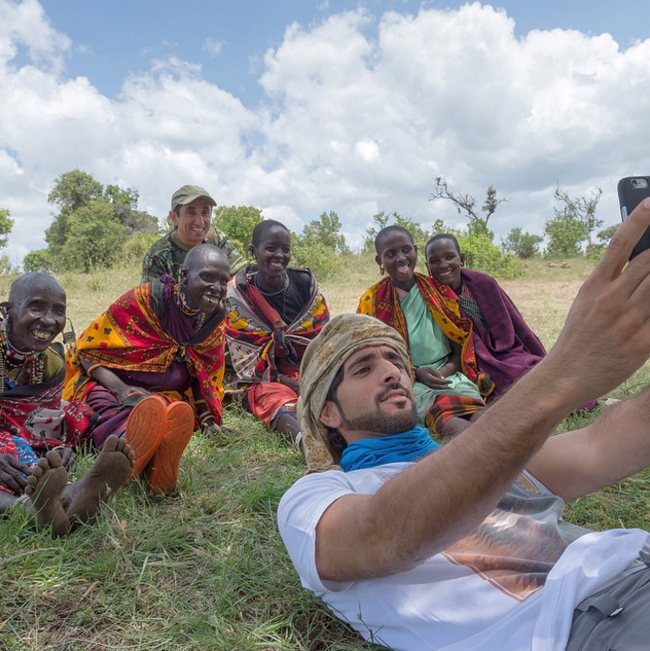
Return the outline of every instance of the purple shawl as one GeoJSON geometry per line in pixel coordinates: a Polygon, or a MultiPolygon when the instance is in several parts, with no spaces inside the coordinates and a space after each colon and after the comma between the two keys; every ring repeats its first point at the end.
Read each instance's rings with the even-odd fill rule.
{"type": "Polygon", "coordinates": [[[489,373],[496,385],[494,397],[500,394],[546,355],[545,347],[529,327],[511,299],[491,276],[474,270],[462,269],[461,273],[463,281],[469,289],[480,309],[484,320],[484,324],[474,321],[474,343],[479,370],[489,373]]]}

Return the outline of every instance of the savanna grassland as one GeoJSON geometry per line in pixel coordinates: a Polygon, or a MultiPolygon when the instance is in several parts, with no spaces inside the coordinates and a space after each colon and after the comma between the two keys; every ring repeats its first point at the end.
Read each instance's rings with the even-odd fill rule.
{"type": "MultiPolygon", "coordinates": [[[[64,540],[52,540],[47,532],[34,533],[18,513],[0,523],[0,649],[10,651],[153,651],[354,650],[379,648],[365,643],[343,626],[315,599],[302,591],[276,530],[274,513],[283,491],[305,471],[299,451],[247,415],[233,402],[226,407],[225,424],[240,431],[217,443],[196,433],[183,459],[178,492],[170,497],[150,497],[137,482],[120,491],[92,523],[64,540]]],[[[549,348],[555,341],[571,302],[591,266],[586,260],[573,261],[569,269],[548,268],[542,260],[528,263],[524,278],[501,283],[549,348]]],[[[633,526],[649,527],[648,502],[650,474],[643,473],[568,508],[568,519],[590,527],[633,526]]],[[[68,291],[69,314],[78,333],[115,298],[139,280],[139,270],[133,267],[83,275],[64,275],[59,278],[68,291]]],[[[321,283],[333,313],[355,310],[360,293],[379,278],[372,258],[344,257],[335,280],[321,283]]],[[[610,395],[624,398],[647,380],[645,369],[610,395]]],[[[589,421],[592,416],[575,416],[561,427],[576,427],[589,421]]],[[[91,456],[82,455],[75,472],[80,473],[89,465],[91,456]]],[[[9,279],[4,279],[0,288],[6,297],[9,279]]]]}

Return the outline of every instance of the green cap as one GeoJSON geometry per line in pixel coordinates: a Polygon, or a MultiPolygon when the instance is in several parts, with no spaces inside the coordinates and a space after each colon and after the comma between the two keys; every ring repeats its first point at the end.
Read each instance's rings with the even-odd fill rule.
{"type": "Polygon", "coordinates": [[[171,209],[173,210],[180,205],[186,205],[199,198],[205,198],[210,202],[212,206],[217,206],[216,202],[203,187],[196,185],[184,185],[173,194],[171,201],[171,209]]]}

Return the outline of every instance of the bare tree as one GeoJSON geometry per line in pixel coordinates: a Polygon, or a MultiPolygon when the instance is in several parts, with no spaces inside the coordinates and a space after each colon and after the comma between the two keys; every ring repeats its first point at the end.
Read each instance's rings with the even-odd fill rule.
{"type": "Polygon", "coordinates": [[[435,182],[436,186],[429,198],[430,202],[441,198],[451,201],[455,206],[459,214],[465,213],[469,219],[469,223],[468,227],[470,232],[489,234],[488,223],[490,218],[495,212],[498,206],[502,203],[507,202],[507,198],[498,198],[496,189],[491,185],[487,188],[486,198],[480,210],[483,214],[477,209],[477,199],[468,194],[455,193],[450,189],[446,180],[442,177],[436,177],[435,182]]]}

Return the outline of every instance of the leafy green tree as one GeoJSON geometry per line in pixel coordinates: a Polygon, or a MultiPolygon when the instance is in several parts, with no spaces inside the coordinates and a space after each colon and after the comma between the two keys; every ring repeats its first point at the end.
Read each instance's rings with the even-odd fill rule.
{"type": "Polygon", "coordinates": [[[301,235],[291,232],[291,243],[292,259],[291,264],[297,267],[310,268],[320,283],[333,278],[340,264],[341,255],[337,254],[329,248],[323,242],[316,240],[306,240],[301,235]]]}
{"type": "Polygon", "coordinates": [[[332,211],[328,213],[323,212],[318,219],[314,219],[304,226],[301,236],[302,241],[307,245],[311,243],[319,243],[323,245],[325,249],[337,253],[348,253],[349,249],[344,236],[341,232],[342,225],[339,217],[336,212],[332,211]]]}
{"type": "Polygon", "coordinates": [[[504,278],[513,278],[523,275],[524,270],[521,261],[514,257],[501,251],[499,247],[495,245],[487,234],[474,232],[462,233],[457,231],[451,233],[457,236],[467,267],[504,278]]]}
{"type": "Polygon", "coordinates": [[[372,219],[375,224],[376,225],[367,229],[362,250],[365,252],[374,252],[375,250],[374,244],[376,236],[381,230],[387,226],[391,218],[397,216],[396,212],[388,214],[383,211],[373,215],[372,219]]]}
{"type": "Polygon", "coordinates": [[[61,174],[55,181],[54,186],[48,197],[48,201],[59,209],[45,235],[48,261],[40,255],[28,260],[28,264],[49,264],[57,270],[83,270],[87,272],[100,265],[112,265],[119,259],[128,238],[141,233],[157,235],[160,229],[157,218],[137,209],[138,192],[131,188],[124,190],[115,185],[109,185],[105,188],[89,174],[80,170],[74,170],[61,174]]]}
{"type": "Polygon", "coordinates": [[[57,267],[61,270],[81,270],[86,273],[98,267],[111,267],[120,259],[124,244],[128,234],[128,230],[115,215],[111,203],[102,198],[91,202],[86,206],[77,209],[68,218],[70,232],[74,233],[74,237],[69,237],[61,248],[57,256],[57,267]]]}
{"type": "Polygon", "coordinates": [[[582,246],[586,239],[583,224],[573,216],[567,215],[565,216],[558,216],[548,220],[545,226],[545,233],[548,237],[549,241],[546,252],[548,256],[555,257],[574,257],[582,255],[582,246]]]}
{"type": "Polygon", "coordinates": [[[438,218],[434,221],[430,237],[437,234],[445,233],[449,233],[450,230],[442,219],[438,218]]]}
{"type": "Polygon", "coordinates": [[[217,206],[214,214],[213,221],[214,225],[224,232],[233,243],[242,255],[247,255],[250,242],[251,242],[252,232],[256,225],[263,220],[261,209],[251,206],[217,206]]]}
{"type": "Polygon", "coordinates": [[[446,199],[453,203],[459,214],[465,213],[469,220],[468,225],[468,232],[488,236],[491,242],[494,238],[494,233],[488,229],[489,220],[500,204],[506,202],[507,198],[498,198],[496,189],[492,186],[488,186],[485,200],[480,210],[477,207],[477,199],[468,194],[455,193],[450,189],[446,180],[442,177],[436,177],[434,190],[428,200],[446,199]]]}
{"type": "Polygon", "coordinates": [[[68,218],[76,210],[101,197],[103,189],[101,183],[97,182],[91,175],[80,170],[74,170],[62,174],[55,180],[54,187],[48,195],[48,203],[58,206],[59,210],[52,223],[45,233],[45,238],[51,255],[54,259],[68,238],[69,231],[68,218]]]}
{"type": "Polygon", "coordinates": [[[550,240],[547,251],[548,255],[574,256],[581,255],[584,243],[591,249],[593,245],[592,236],[594,231],[602,226],[604,222],[596,217],[596,212],[599,201],[603,191],[598,187],[589,197],[572,197],[558,185],[554,193],[554,198],[561,203],[559,207],[554,208],[554,217],[548,220],[545,227],[545,231],[550,240]]]}
{"type": "Polygon", "coordinates": [[[589,258],[596,261],[600,259],[606,247],[614,233],[618,229],[618,224],[613,224],[597,232],[596,238],[599,242],[592,244],[588,244],[585,248],[585,255],[589,258]]]}
{"type": "Polygon", "coordinates": [[[505,239],[502,242],[502,249],[507,253],[513,254],[522,259],[526,259],[534,257],[539,254],[539,246],[543,241],[543,237],[525,232],[519,227],[512,229],[505,239]]]}
{"type": "Polygon", "coordinates": [[[8,236],[12,229],[14,224],[14,220],[10,216],[10,211],[8,210],[0,209],[0,250],[6,248],[8,241],[8,236]]]}
{"type": "Polygon", "coordinates": [[[23,260],[23,268],[25,272],[35,272],[52,273],[57,270],[54,264],[47,249],[37,249],[26,254],[23,260]]]}
{"type": "Polygon", "coordinates": [[[127,263],[136,264],[140,267],[146,254],[154,243],[159,239],[159,233],[138,232],[128,237],[122,249],[122,257],[127,263]]]}
{"type": "Polygon", "coordinates": [[[104,197],[108,199],[113,207],[114,214],[127,229],[130,234],[135,233],[146,233],[159,235],[160,230],[160,226],[157,218],[144,211],[137,210],[137,205],[139,198],[139,193],[134,189],[130,188],[123,190],[115,185],[108,185],[104,193],[104,197]]]}
{"type": "Polygon", "coordinates": [[[596,236],[600,243],[604,245],[608,244],[611,238],[615,232],[618,228],[618,224],[613,224],[599,231],[596,236]]]}

